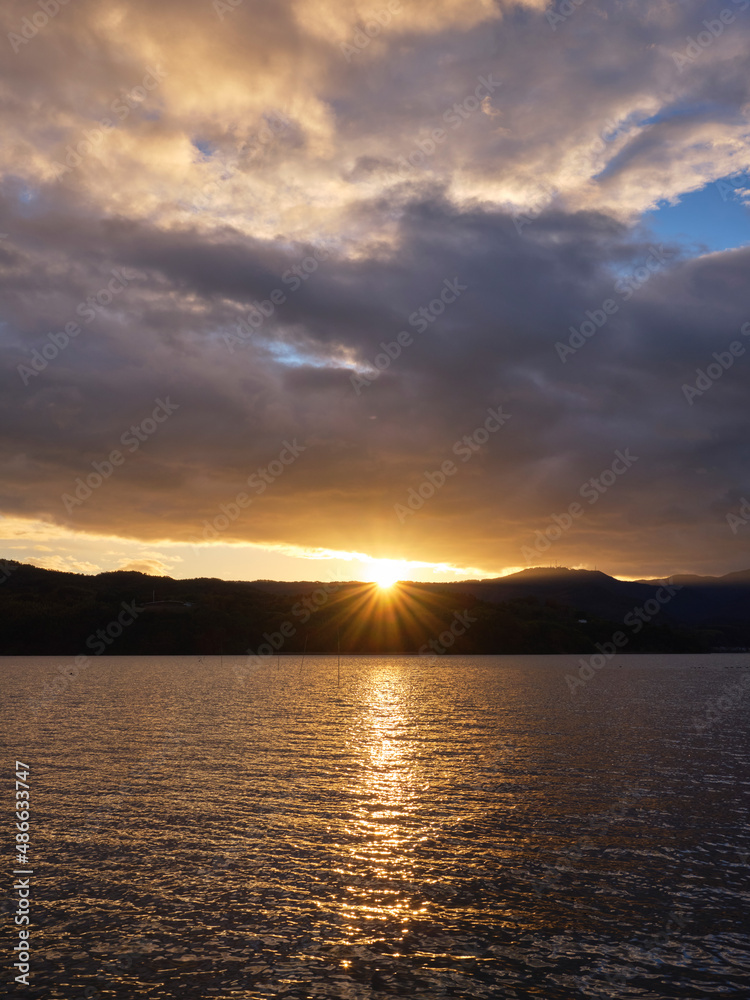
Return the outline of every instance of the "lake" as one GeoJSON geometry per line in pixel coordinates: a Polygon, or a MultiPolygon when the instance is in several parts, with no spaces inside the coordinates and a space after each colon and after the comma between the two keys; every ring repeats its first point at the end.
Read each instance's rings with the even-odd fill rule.
{"type": "Polygon", "coordinates": [[[3,764],[10,784],[16,759],[29,764],[32,945],[30,995],[49,997],[196,998],[333,997],[652,998],[750,997],[748,921],[750,840],[750,657],[747,653],[706,656],[619,656],[580,685],[578,656],[470,657],[363,656],[342,658],[339,688],[336,656],[281,656],[237,682],[237,657],[93,657],[89,669],[52,684],[73,658],[1,659],[3,764]]]}

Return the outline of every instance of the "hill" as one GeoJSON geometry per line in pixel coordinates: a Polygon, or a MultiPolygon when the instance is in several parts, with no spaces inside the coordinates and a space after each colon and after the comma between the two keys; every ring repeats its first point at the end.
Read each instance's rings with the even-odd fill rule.
{"type": "Polygon", "coordinates": [[[279,651],[284,653],[325,652],[364,653],[392,652],[457,653],[592,653],[620,630],[628,638],[623,652],[696,652],[730,648],[750,648],[750,573],[736,573],[720,578],[687,577],[672,581],[620,581],[599,572],[540,567],[497,579],[446,584],[402,583],[388,593],[364,583],[185,580],[148,576],[135,572],[112,572],[91,576],[42,569],[7,561],[0,591],[0,655],[73,655],[98,651],[111,654],[200,655],[279,651]]]}
{"type": "Polygon", "coordinates": [[[496,603],[516,598],[535,596],[542,600],[552,600],[578,608],[586,613],[612,619],[621,619],[633,607],[649,599],[659,587],[669,584],[679,589],[663,607],[659,619],[695,628],[720,630],[731,644],[750,645],[750,571],[742,571],[720,577],[678,576],[665,580],[620,581],[601,572],[560,568],[535,568],[497,579],[463,583],[463,587],[479,599],[496,603]]]}

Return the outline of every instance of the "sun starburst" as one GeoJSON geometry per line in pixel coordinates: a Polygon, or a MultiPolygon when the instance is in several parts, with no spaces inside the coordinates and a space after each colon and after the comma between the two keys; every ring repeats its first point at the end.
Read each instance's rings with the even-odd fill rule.
{"type": "Polygon", "coordinates": [[[398,580],[402,578],[407,568],[407,564],[401,561],[384,559],[374,559],[370,561],[368,574],[371,581],[377,584],[380,589],[386,590],[392,587],[398,580]]]}

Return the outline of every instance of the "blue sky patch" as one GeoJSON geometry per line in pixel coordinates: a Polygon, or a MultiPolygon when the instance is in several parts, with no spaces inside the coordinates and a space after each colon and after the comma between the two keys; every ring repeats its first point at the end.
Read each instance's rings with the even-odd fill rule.
{"type": "Polygon", "coordinates": [[[742,204],[738,190],[748,178],[736,175],[732,178],[723,178],[699,190],[682,196],[678,204],[672,205],[665,203],[656,210],[645,214],[642,221],[661,239],[679,242],[688,250],[696,254],[737,248],[750,244],[750,210],[742,204]]]}

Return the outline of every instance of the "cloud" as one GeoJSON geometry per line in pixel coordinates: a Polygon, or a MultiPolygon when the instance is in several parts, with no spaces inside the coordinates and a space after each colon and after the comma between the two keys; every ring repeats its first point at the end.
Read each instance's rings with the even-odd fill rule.
{"type": "Polygon", "coordinates": [[[168,576],[171,569],[159,560],[155,559],[128,560],[118,568],[123,571],[139,572],[144,574],[156,576],[168,576]]]}
{"type": "MultiPolygon", "coordinates": [[[[644,575],[687,569],[714,571],[743,562],[723,515],[746,491],[747,404],[741,390],[743,357],[690,406],[682,389],[738,336],[747,313],[745,249],[691,260],[656,241],[637,221],[644,210],[748,166],[747,24],[738,8],[735,22],[681,73],[671,56],[721,6],[637,2],[614,9],[590,1],[553,32],[542,6],[465,1],[404,10],[356,59],[347,60],[339,45],[371,9],[308,4],[242,5],[221,21],[209,4],[68,6],[0,68],[8,93],[0,182],[2,347],[0,351],[2,510],[21,524],[36,520],[86,533],[144,540],[196,541],[220,518],[222,541],[364,553],[460,566],[518,566],[523,548],[627,447],[639,460],[554,547],[555,560],[644,575]],[[513,417],[424,507],[400,524],[394,508],[500,405],[513,417]],[[356,394],[350,376],[369,370],[403,330],[414,340],[363,393],[356,394]],[[559,349],[607,300],[618,309],[562,363],[559,349]],[[436,301],[447,279],[467,289],[421,329],[418,312],[436,301]],[[134,433],[167,396],[178,408],[130,451],[134,433]],[[120,100],[129,111],[86,150],[85,137],[120,100]],[[288,466],[278,457],[294,441],[303,448],[288,466]],[[69,146],[73,166],[55,180],[69,146]]],[[[27,13],[27,5],[12,1],[2,13],[7,31],[27,13]]]]}
{"type": "Polygon", "coordinates": [[[80,560],[70,556],[55,555],[42,557],[25,556],[22,561],[26,564],[45,569],[68,573],[94,575],[102,572],[102,567],[98,564],[85,560],[80,560]]]}

